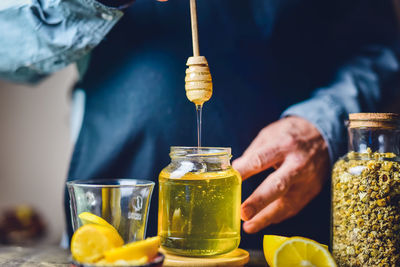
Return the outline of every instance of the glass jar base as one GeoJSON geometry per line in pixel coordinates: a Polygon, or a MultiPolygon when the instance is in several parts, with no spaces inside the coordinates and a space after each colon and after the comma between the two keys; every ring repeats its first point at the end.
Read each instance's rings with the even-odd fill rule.
{"type": "Polygon", "coordinates": [[[228,253],[238,248],[240,241],[240,237],[230,238],[216,238],[210,239],[198,238],[200,239],[173,237],[165,237],[161,236],[161,245],[163,249],[170,253],[183,256],[198,257],[210,256],[214,256],[228,253]]]}

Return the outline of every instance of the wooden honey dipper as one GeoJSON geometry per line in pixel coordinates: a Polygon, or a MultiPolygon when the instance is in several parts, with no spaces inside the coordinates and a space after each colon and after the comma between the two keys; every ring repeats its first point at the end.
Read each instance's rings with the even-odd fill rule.
{"type": "Polygon", "coordinates": [[[204,56],[200,56],[199,49],[197,15],[196,0],[190,0],[191,25],[192,31],[193,56],[188,58],[186,65],[187,65],[185,81],[185,87],[187,98],[197,106],[202,106],[204,102],[208,101],[212,95],[212,79],[207,60],[204,56]]]}

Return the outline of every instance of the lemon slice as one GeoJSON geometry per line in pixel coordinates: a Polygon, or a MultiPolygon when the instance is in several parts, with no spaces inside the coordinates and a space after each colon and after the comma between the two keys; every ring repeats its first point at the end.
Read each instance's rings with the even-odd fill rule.
{"type": "Polygon", "coordinates": [[[275,251],[272,263],[271,265],[275,267],[285,267],[289,266],[294,267],[335,267],[337,266],[329,251],[322,245],[315,241],[306,238],[298,237],[292,237],[283,242],[275,251]]]}
{"type": "Polygon", "coordinates": [[[121,247],[115,248],[104,252],[104,257],[107,262],[114,262],[118,260],[123,260],[128,261],[135,260],[139,260],[146,256],[149,260],[157,255],[159,246],[160,244],[160,240],[159,235],[155,237],[151,237],[141,241],[133,242],[121,247]]]}
{"type": "Polygon", "coordinates": [[[116,230],[112,225],[102,218],[89,212],[83,212],[78,215],[83,225],[90,224],[94,224],[102,226],[109,227],[115,230],[116,232],[116,230]]]}
{"type": "Polygon", "coordinates": [[[99,260],[103,257],[103,253],[116,247],[120,247],[124,244],[123,240],[118,232],[108,227],[95,224],[86,224],[81,227],[73,234],[71,242],[71,251],[73,258],[79,262],[84,263],[93,263],[99,260]]]}
{"type": "Polygon", "coordinates": [[[293,238],[275,235],[265,235],[263,241],[264,255],[269,265],[274,267],[289,266],[316,266],[320,267],[329,266],[336,266],[335,262],[330,254],[326,245],[320,244],[310,239],[302,237],[291,237],[293,238]]]}

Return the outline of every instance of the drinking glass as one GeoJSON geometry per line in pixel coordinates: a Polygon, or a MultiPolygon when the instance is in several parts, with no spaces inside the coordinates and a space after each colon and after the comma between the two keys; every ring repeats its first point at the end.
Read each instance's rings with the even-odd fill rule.
{"type": "Polygon", "coordinates": [[[70,207],[73,230],[75,231],[83,224],[78,215],[84,212],[89,212],[102,218],[112,225],[119,232],[125,243],[142,240],[145,238],[148,214],[152,194],[155,183],[151,181],[132,179],[111,179],[109,180],[77,180],[67,182],[67,186],[70,197],[70,207]]]}

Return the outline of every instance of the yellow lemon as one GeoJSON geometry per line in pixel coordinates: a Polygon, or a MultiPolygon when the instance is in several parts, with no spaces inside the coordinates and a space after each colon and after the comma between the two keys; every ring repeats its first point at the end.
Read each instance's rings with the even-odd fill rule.
{"type": "Polygon", "coordinates": [[[99,260],[103,257],[103,253],[116,247],[120,247],[124,244],[123,240],[116,230],[114,230],[109,227],[99,225],[95,224],[87,224],[77,229],[77,231],[73,235],[71,242],[71,251],[73,258],[79,262],[86,263],[93,263],[99,260]]]}
{"type": "Polygon", "coordinates": [[[160,244],[160,240],[159,235],[155,237],[151,237],[141,241],[133,242],[121,247],[115,248],[104,252],[104,257],[107,262],[114,262],[118,260],[123,260],[128,261],[135,260],[139,260],[146,256],[149,260],[157,255],[160,244]]]}
{"type": "Polygon", "coordinates": [[[89,212],[83,212],[78,215],[83,225],[90,224],[94,224],[102,226],[109,227],[115,230],[116,230],[112,225],[102,218],[89,212]]]}
{"type": "Polygon", "coordinates": [[[282,244],[284,242],[290,238],[282,236],[274,235],[264,235],[263,241],[263,245],[264,255],[268,264],[271,266],[272,266],[272,262],[274,257],[275,252],[282,244]]]}
{"type": "Polygon", "coordinates": [[[337,266],[326,246],[307,238],[299,237],[291,237],[291,238],[279,236],[264,236],[264,254],[269,265],[273,267],[285,267],[289,266],[294,267],[335,267],[337,266]]]}

